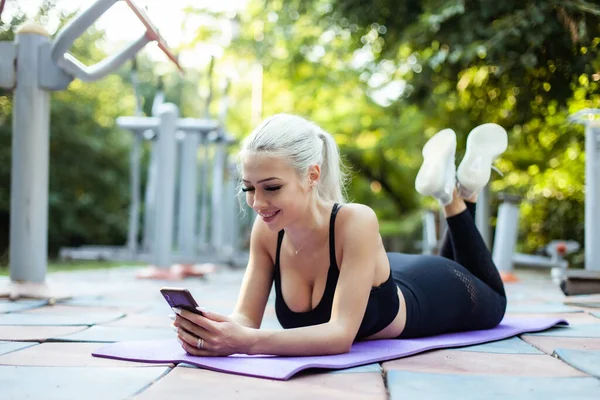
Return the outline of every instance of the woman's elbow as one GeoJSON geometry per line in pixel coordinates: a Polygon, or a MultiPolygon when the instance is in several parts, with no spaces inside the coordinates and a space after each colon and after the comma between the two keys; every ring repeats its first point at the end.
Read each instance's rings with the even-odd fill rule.
{"type": "Polygon", "coordinates": [[[350,352],[356,335],[348,335],[348,330],[342,328],[339,332],[335,341],[335,345],[332,347],[332,351],[335,351],[335,354],[344,354],[350,352]]]}

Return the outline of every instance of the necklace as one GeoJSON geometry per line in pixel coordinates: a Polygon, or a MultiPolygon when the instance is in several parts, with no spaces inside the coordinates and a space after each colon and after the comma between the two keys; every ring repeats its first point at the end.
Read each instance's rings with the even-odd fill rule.
{"type": "Polygon", "coordinates": [[[296,250],[294,247],[295,255],[297,255],[299,253],[306,244],[306,243],[303,245],[298,249],[296,250]]]}

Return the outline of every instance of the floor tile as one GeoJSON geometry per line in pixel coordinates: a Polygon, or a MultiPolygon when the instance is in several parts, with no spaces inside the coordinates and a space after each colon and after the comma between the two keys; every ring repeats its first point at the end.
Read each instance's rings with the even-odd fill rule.
{"type": "Polygon", "coordinates": [[[193,393],[201,393],[203,399],[234,399],[306,399],[310,400],[319,399],[386,399],[386,391],[381,373],[323,374],[302,374],[287,381],[279,381],[231,375],[199,369],[177,367],[165,377],[142,393],[138,398],[144,400],[174,398],[187,398],[193,393]]]}
{"type": "Polygon", "coordinates": [[[83,307],[87,308],[91,307],[102,308],[107,308],[122,311],[126,313],[138,313],[150,308],[150,305],[146,302],[122,301],[124,300],[108,299],[103,297],[87,296],[83,296],[61,302],[58,304],[73,307],[83,307]]]}
{"type": "Polygon", "coordinates": [[[537,336],[522,335],[521,337],[524,341],[541,350],[545,353],[551,355],[558,348],[562,348],[580,350],[600,350],[600,338],[589,338],[567,337],[537,336]]]}
{"type": "Polygon", "coordinates": [[[555,353],[558,358],[577,369],[589,375],[600,378],[600,351],[564,349],[559,348],[555,350],[555,353]]]}
{"type": "MultiPolygon", "coordinates": [[[[43,343],[34,347],[22,350],[18,352],[0,355],[0,365],[27,366],[31,366],[84,367],[123,367],[142,366],[147,367],[155,364],[129,362],[104,358],[94,357],[90,354],[101,346],[97,343],[43,343]]],[[[157,364],[165,366],[174,366],[169,364],[157,364]]],[[[2,345],[0,345],[0,353],[2,350],[2,345]]]]}
{"type": "Polygon", "coordinates": [[[101,400],[122,399],[134,395],[148,386],[165,374],[170,369],[165,367],[127,368],[105,368],[55,367],[38,367],[0,366],[0,385],[3,399],[33,399],[56,400],[72,399],[101,400]]]}
{"type": "Polygon", "coordinates": [[[519,354],[543,354],[543,352],[523,341],[517,337],[512,337],[504,340],[460,348],[456,348],[456,350],[481,352],[490,353],[519,354]]]}
{"type": "Polygon", "coordinates": [[[368,364],[366,365],[338,370],[334,370],[327,373],[334,373],[332,374],[341,373],[382,373],[382,368],[380,364],[378,363],[371,363],[373,364],[368,364]]]}
{"type": "Polygon", "coordinates": [[[583,324],[564,326],[559,326],[549,329],[545,331],[534,333],[530,333],[527,335],[548,336],[577,337],[600,338],[600,324],[596,323],[597,324],[583,324]]]}
{"type": "Polygon", "coordinates": [[[24,314],[29,314],[36,315],[34,314],[53,315],[82,315],[83,313],[88,314],[97,314],[95,315],[105,314],[114,315],[116,311],[108,307],[88,307],[84,308],[76,306],[71,306],[59,304],[57,305],[44,307],[26,311],[24,314]]]}
{"type": "Polygon", "coordinates": [[[571,306],[576,307],[587,308],[596,309],[600,308],[600,302],[565,302],[565,304],[571,306]]]}
{"type": "Polygon", "coordinates": [[[17,341],[44,341],[50,338],[71,334],[88,329],[84,327],[45,326],[0,326],[0,340],[17,341]]]}
{"type": "Polygon", "coordinates": [[[135,314],[124,317],[109,323],[103,324],[103,326],[108,327],[126,327],[149,328],[149,327],[160,328],[169,327],[173,321],[169,319],[168,314],[164,314],[156,315],[147,315],[135,314]]]}
{"type": "Polygon", "coordinates": [[[32,346],[35,346],[39,343],[35,342],[4,342],[0,341],[0,356],[13,352],[20,350],[25,349],[32,346]]]}
{"type": "Polygon", "coordinates": [[[383,367],[386,371],[395,370],[407,370],[421,372],[479,375],[499,375],[561,377],[582,376],[583,374],[575,369],[548,355],[520,354],[497,354],[469,352],[454,350],[438,350],[422,354],[399,359],[383,363],[383,367]]]}
{"type": "Polygon", "coordinates": [[[43,300],[27,300],[11,301],[3,299],[0,299],[0,313],[14,312],[37,308],[47,305],[47,301],[43,300]]]}
{"type": "Polygon", "coordinates": [[[387,375],[387,383],[391,400],[417,399],[438,400],[456,399],[467,400],[501,400],[562,399],[597,399],[600,392],[600,381],[591,377],[553,378],[543,377],[499,376],[482,376],[426,373],[407,371],[389,371],[387,375]]]}
{"type": "Polygon", "coordinates": [[[525,318],[561,318],[565,320],[570,324],[576,324],[597,323],[599,322],[595,317],[586,312],[577,312],[573,313],[507,313],[506,316],[525,318]]]}
{"type": "Polygon", "coordinates": [[[507,313],[513,314],[514,313],[537,313],[554,313],[577,313],[582,311],[576,308],[567,306],[561,303],[541,303],[537,304],[519,303],[514,304],[508,304],[507,309],[507,313]]]}
{"type": "Polygon", "coordinates": [[[176,334],[169,328],[152,328],[114,327],[94,326],[83,331],[68,335],[57,335],[52,337],[52,341],[90,342],[115,342],[135,340],[136,341],[153,340],[170,339],[174,338],[176,334]]]}
{"type": "Polygon", "coordinates": [[[82,314],[69,314],[65,315],[51,314],[32,314],[20,313],[0,314],[0,325],[44,326],[88,326],[97,324],[101,324],[116,320],[124,316],[124,314],[118,311],[106,313],[90,313],[82,311],[82,314]]]}

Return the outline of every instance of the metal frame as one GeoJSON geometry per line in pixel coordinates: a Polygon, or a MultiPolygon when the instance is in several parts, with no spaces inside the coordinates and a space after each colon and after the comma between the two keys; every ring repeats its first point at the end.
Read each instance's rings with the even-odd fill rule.
{"type": "Polygon", "coordinates": [[[585,237],[584,241],[585,261],[585,269],[587,270],[600,272],[600,159],[600,118],[600,109],[585,109],[570,116],[569,120],[574,123],[583,124],[585,127],[585,152],[586,156],[585,173],[585,237]]]}
{"type": "Polygon", "coordinates": [[[8,291],[10,298],[25,295],[32,297],[47,297],[52,295],[44,283],[47,267],[49,143],[50,91],[64,89],[75,77],[85,81],[97,80],[115,71],[151,41],[159,41],[159,47],[181,68],[172,53],[168,50],[164,41],[144,14],[130,0],[125,1],[147,28],[145,34],[120,52],[90,67],[85,65],[67,52],[74,41],[82,34],[102,15],[119,0],[98,0],[76,17],[60,31],[52,43],[43,27],[30,23],[23,25],[16,35],[14,43],[2,43],[0,47],[0,86],[14,90],[11,185],[10,242],[10,273],[11,281],[8,291]]]}

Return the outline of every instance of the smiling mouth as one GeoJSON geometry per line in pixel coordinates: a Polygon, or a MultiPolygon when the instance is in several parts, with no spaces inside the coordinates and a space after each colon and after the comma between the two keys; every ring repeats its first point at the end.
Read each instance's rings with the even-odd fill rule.
{"type": "Polygon", "coordinates": [[[263,213],[259,212],[258,214],[264,219],[267,220],[271,219],[279,213],[279,210],[276,211],[271,213],[263,213]]]}

